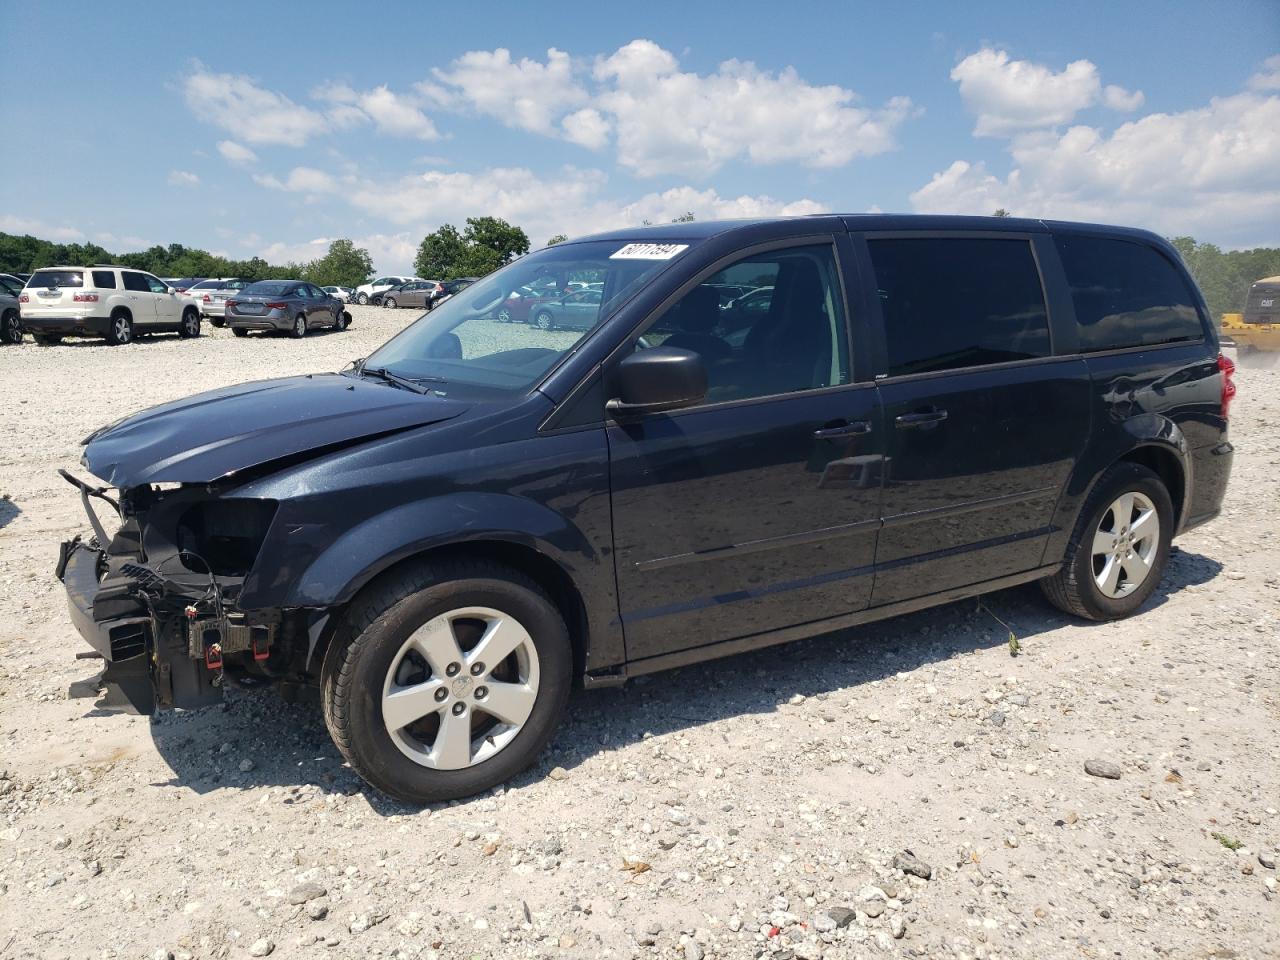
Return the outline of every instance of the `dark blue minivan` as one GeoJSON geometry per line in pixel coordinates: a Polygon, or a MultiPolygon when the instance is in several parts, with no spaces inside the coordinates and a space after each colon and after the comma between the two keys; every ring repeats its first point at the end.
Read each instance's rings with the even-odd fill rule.
{"type": "Polygon", "coordinates": [[[665,225],[592,236],[536,252],[478,281],[344,371],[243,384],[153,408],[87,437],[83,465],[97,481],[67,476],[84,498],[110,501],[120,520],[111,531],[89,510],[93,534],[63,544],[58,566],[76,627],[105,660],[109,698],[145,711],[215,703],[228,679],[317,687],[332,737],[353,767],[380,790],[414,802],[465,796],[502,782],[534,761],[561,719],[572,684],[600,685],[1037,580],[1053,605],[1097,621],[1135,614],[1159,583],[1173,536],[1217,515],[1229,474],[1228,407],[1235,388],[1202,299],[1170,244],[1145,231],[1011,218],[830,216],[665,225]],[[511,324],[492,319],[513,294],[548,290],[548,301],[591,300],[592,314],[571,323],[511,324]]]}

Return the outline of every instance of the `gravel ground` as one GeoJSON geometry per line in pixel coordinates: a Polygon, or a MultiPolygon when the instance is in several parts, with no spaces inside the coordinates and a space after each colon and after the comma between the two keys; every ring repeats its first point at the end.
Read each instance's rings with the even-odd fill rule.
{"type": "Polygon", "coordinates": [[[78,462],[78,440],[95,427],[148,404],[243,380],[336,367],[383,341],[414,314],[356,307],[350,331],[292,339],[233,339],[225,329],[187,343],[169,335],[119,349],[88,343],[0,348],[0,724],[0,957],[657,957],[682,959],[751,957],[1176,958],[1280,957],[1276,856],[1280,843],[1280,469],[1280,370],[1245,368],[1232,419],[1238,459],[1223,518],[1180,539],[1161,590],[1140,616],[1120,624],[1083,625],[1050,610],[1029,587],[575,697],[569,721],[537,766],[506,789],[474,800],[417,811],[371,793],[340,762],[316,710],[263,693],[233,695],[225,707],[152,719],[102,714],[66,687],[92,674],[52,573],[57,541],[85,526],[78,500],[53,471],[78,462]],[[1012,657],[1004,621],[1018,634],[1022,653],[1012,657]]]}

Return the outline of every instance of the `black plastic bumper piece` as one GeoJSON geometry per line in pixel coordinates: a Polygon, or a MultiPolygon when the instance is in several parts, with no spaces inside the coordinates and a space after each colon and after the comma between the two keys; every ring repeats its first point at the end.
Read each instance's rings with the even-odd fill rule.
{"type": "Polygon", "coordinates": [[[57,570],[66,590],[70,615],[74,626],[106,664],[99,683],[107,687],[107,694],[100,706],[150,715],[156,709],[156,699],[148,652],[152,644],[150,616],[126,616],[100,621],[95,619],[95,599],[100,589],[98,574],[100,552],[77,539],[62,544],[57,570]]]}

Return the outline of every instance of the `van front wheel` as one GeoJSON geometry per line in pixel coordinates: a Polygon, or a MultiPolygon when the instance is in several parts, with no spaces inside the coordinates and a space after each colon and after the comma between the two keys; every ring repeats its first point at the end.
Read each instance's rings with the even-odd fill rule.
{"type": "Polygon", "coordinates": [[[1167,561],[1174,528],[1174,513],[1171,497],[1163,482],[1154,472],[1139,464],[1123,462],[1110,467],[1098,481],[1082,509],[1067,547],[1063,567],[1054,575],[1041,581],[1045,596],[1058,608],[1082,618],[1100,621],[1119,619],[1135,613],[1158,587],[1167,561]]]}
{"type": "Polygon", "coordinates": [[[415,564],[377,580],[358,597],[325,659],[322,688],[325,718],[334,741],[353,769],[379,790],[407,802],[422,803],[467,797],[506,781],[533,763],[562,720],[571,686],[572,656],[567,630],[559,610],[537,584],[516,571],[488,563],[415,564]]]}

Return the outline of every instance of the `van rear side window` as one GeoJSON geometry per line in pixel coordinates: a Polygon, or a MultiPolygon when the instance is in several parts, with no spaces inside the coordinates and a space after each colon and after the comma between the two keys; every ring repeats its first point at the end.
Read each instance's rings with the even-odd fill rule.
{"type": "Polygon", "coordinates": [[[1082,353],[1199,340],[1205,334],[1192,292],[1182,274],[1164,255],[1147,245],[1126,240],[1083,236],[1059,235],[1055,241],[1072,294],[1082,353]]]}
{"type": "Polygon", "coordinates": [[[890,375],[894,376],[1046,357],[1052,352],[1041,280],[1030,243],[1025,239],[942,238],[871,239],[868,243],[884,319],[890,375]]]}
{"type": "Polygon", "coordinates": [[[98,271],[92,271],[92,278],[93,286],[98,289],[116,289],[115,274],[111,271],[98,271]]]}

